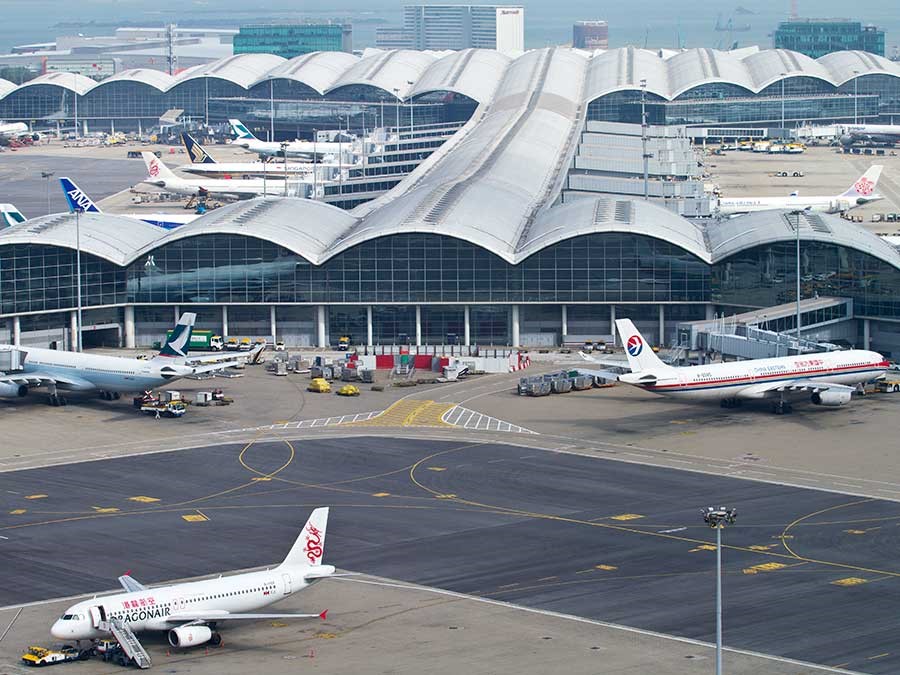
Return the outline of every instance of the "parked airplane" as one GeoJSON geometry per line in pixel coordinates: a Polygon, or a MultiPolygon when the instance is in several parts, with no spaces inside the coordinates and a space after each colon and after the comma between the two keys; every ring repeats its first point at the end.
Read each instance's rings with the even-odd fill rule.
{"type": "MultiPolygon", "coordinates": [[[[76,211],[100,213],[102,212],[85,192],[84,192],[68,177],[61,177],[59,180],[71,214],[76,211]]],[[[122,216],[136,220],[140,220],[164,229],[173,229],[181,225],[186,224],[198,218],[199,214],[183,214],[149,213],[144,214],[130,213],[122,216]]]]}
{"type": "Polygon", "coordinates": [[[18,210],[16,206],[10,203],[0,203],[0,230],[26,221],[26,219],[22,213],[18,210]]]}
{"type": "Polygon", "coordinates": [[[264,176],[270,179],[282,179],[285,175],[292,176],[296,175],[307,176],[312,175],[314,165],[309,163],[284,163],[279,161],[267,162],[236,162],[218,163],[188,132],[182,132],[182,141],[193,163],[180,167],[182,171],[193,174],[208,176],[212,177],[217,176],[228,178],[239,177],[260,177],[264,176]]]}
{"type": "Polygon", "coordinates": [[[804,196],[796,194],[785,197],[748,197],[725,199],[719,199],[715,210],[722,215],[735,215],[764,210],[781,209],[808,210],[829,213],[838,213],[847,211],[870,202],[884,198],[875,192],[883,166],[874,164],[852,185],[844,193],[834,196],[804,196]]]}
{"type": "Polygon", "coordinates": [[[268,142],[257,139],[239,119],[230,119],[229,122],[235,135],[234,144],[261,155],[284,157],[302,157],[314,161],[319,160],[325,156],[335,154],[348,149],[349,143],[323,142],[315,142],[298,140],[287,142],[283,150],[281,142],[268,142]]]}
{"type": "MultiPolygon", "coordinates": [[[[726,408],[740,405],[742,400],[771,400],[773,413],[781,414],[792,412],[791,402],[806,398],[816,405],[836,407],[850,402],[855,386],[879,378],[891,365],[881,354],[866,350],[851,350],[685,367],[676,367],[666,364],[659,358],[629,319],[617,319],[615,323],[622,342],[631,372],[617,375],[605,372],[600,374],[608,379],[616,378],[620,381],[654,393],[695,401],[718,401],[726,408]]],[[[583,355],[588,360],[597,361],[583,355]]]]}
{"type": "Polygon", "coordinates": [[[27,125],[21,122],[9,123],[4,123],[0,122],[0,137],[5,138],[17,138],[29,137],[35,141],[40,139],[40,134],[31,131],[27,125]]]}
{"type": "Polygon", "coordinates": [[[50,391],[48,401],[52,406],[66,405],[66,399],[58,394],[59,390],[86,392],[99,391],[105,400],[118,399],[123,392],[138,392],[154,388],[185,376],[218,370],[248,360],[256,360],[265,344],[243,354],[187,356],[191,333],[196,317],[195,313],[184,313],[170,336],[157,356],[147,360],[11,345],[0,345],[0,353],[11,352],[3,361],[8,370],[0,375],[0,398],[25,397],[31,388],[46,387],[50,391]]]}
{"type": "Polygon", "coordinates": [[[889,125],[860,124],[845,126],[840,128],[840,140],[841,144],[847,146],[851,145],[855,142],[862,141],[878,142],[890,144],[894,144],[900,141],[900,125],[889,125]]]}
{"type": "MultiPolygon", "coordinates": [[[[267,194],[280,195],[284,193],[286,187],[283,183],[274,186],[261,179],[248,179],[182,178],[177,176],[158,158],[152,152],[141,152],[142,156],[147,166],[149,177],[141,182],[161,188],[168,192],[189,196],[197,196],[206,195],[232,199],[247,199],[267,194]]],[[[289,191],[296,191],[289,187],[289,191]]]]}
{"type": "Polygon", "coordinates": [[[250,613],[284,599],[318,581],[334,574],[335,567],[322,564],[328,513],[328,507],[315,509],[283,562],[273,569],[151,588],[143,585],[127,574],[118,578],[126,592],[80,602],[68,608],[52,626],[51,633],[55,638],[66,640],[92,640],[108,637],[114,629],[128,633],[143,631],[168,631],[168,642],[174,647],[189,647],[209,643],[215,645],[221,643],[221,636],[216,630],[219,622],[234,620],[261,620],[308,618],[326,618],[327,610],[317,614],[281,613],[250,613]]]}

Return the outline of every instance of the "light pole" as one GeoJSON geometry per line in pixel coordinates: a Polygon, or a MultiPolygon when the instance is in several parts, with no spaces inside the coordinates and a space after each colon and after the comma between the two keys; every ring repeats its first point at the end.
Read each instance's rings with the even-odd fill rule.
{"type": "Polygon", "coordinates": [[[287,161],[287,151],[288,143],[284,140],[280,145],[281,151],[283,156],[284,184],[284,192],[283,194],[286,198],[288,191],[288,184],[287,161]]]}
{"type": "Polygon", "coordinates": [[[396,99],[396,126],[398,133],[398,145],[399,143],[400,116],[400,106],[401,100],[399,94],[399,88],[393,88],[392,91],[394,92],[396,99]]]}
{"type": "MultiPolygon", "coordinates": [[[[411,94],[409,99],[410,113],[410,126],[411,136],[414,135],[414,115],[413,98],[411,94]]],[[[407,85],[412,86],[414,85],[414,81],[407,81],[407,85]]]]}
{"type": "Polygon", "coordinates": [[[800,254],[800,211],[795,211],[791,213],[794,217],[794,223],[796,235],[796,324],[797,350],[798,356],[801,352],[800,340],[801,332],[801,271],[800,267],[801,263],[800,254]]]}
{"type": "Polygon", "coordinates": [[[648,129],[645,102],[646,103],[645,97],[647,84],[647,79],[640,79],[641,95],[641,127],[643,167],[644,191],[644,199],[649,200],[649,155],[647,149],[647,133],[648,129]]]}
{"type": "Polygon", "coordinates": [[[76,310],[76,352],[82,352],[82,305],[81,282],[81,260],[80,237],[80,215],[83,209],[80,207],[75,207],[76,231],[76,310]]]}
{"type": "Polygon", "coordinates": [[[270,88],[270,125],[269,138],[270,142],[274,142],[274,79],[269,78],[270,88]]]}
{"type": "Polygon", "coordinates": [[[716,675],[721,675],[722,671],[722,587],[721,532],[724,527],[735,523],[737,512],[736,508],[717,507],[707,507],[701,510],[705,523],[710,527],[716,529],[716,549],[717,553],[716,560],[716,675]]]}
{"type": "Polygon", "coordinates": [[[50,196],[50,178],[54,177],[54,172],[42,171],[40,176],[46,180],[46,192],[47,210],[47,214],[51,213],[50,196]]]}
{"type": "Polygon", "coordinates": [[[78,105],[77,82],[77,73],[73,73],[73,86],[74,114],[75,137],[76,141],[79,137],[78,124],[78,105]]]}
{"type": "Polygon", "coordinates": [[[313,199],[317,199],[317,182],[318,168],[317,143],[317,129],[313,129],[313,176],[314,189],[313,190],[313,199]]]}
{"type": "Polygon", "coordinates": [[[784,134],[785,122],[785,83],[786,73],[780,73],[781,81],[781,124],[782,134],[784,134]]]}
{"type": "Polygon", "coordinates": [[[858,70],[854,70],[854,125],[858,124],[858,78],[859,72],[858,70]]]}

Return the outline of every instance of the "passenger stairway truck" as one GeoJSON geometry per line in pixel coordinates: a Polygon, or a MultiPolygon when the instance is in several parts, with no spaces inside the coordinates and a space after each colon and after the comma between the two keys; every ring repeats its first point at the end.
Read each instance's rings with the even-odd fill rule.
{"type": "Polygon", "coordinates": [[[128,625],[118,618],[114,617],[109,620],[108,625],[109,630],[118,642],[126,656],[140,669],[149,669],[152,665],[150,657],[128,625]]]}

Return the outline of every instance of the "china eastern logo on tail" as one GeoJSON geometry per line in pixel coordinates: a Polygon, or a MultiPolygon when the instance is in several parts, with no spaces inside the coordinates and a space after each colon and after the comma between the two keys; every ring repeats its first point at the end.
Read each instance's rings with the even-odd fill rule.
{"type": "Polygon", "coordinates": [[[634,357],[638,356],[642,352],[643,348],[643,342],[640,336],[636,335],[632,335],[627,341],[626,347],[629,354],[634,357]]]}

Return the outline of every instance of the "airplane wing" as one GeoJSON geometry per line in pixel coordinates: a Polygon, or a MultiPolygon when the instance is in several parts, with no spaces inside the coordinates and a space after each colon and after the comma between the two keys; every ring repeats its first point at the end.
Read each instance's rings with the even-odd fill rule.
{"type": "Polygon", "coordinates": [[[841,384],[800,378],[794,380],[757,384],[750,387],[752,398],[767,398],[778,397],[785,393],[806,393],[813,394],[827,391],[844,394],[852,394],[856,388],[841,384]]]}
{"type": "Polygon", "coordinates": [[[187,357],[185,364],[194,367],[194,373],[200,373],[209,372],[218,370],[241,363],[256,363],[265,347],[262,343],[249,351],[236,353],[208,355],[193,357],[187,357]]]}
{"type": "Polygon", "coordinates": [[[147,590],[147,586],[143,585],[128,574],[126,574],[118,577],[118,581],[127,592],[134,592],[147,590]]]}
{"type": "Polygon", "coordinates": [[[19,385],[23,385],[32,388],[55,385],[60,389],[76,391],[85,391],[97,388],[91,383],[86,380],[69,376],[60,376],[57,374],[52,374],[39,371],[29,371],[18,374],[12,374],[0,375],[0,383],[19,385]]]}
{"type": "Polygon", "coordinates": [[[579,351],[579,355],[584,361],[601,366],[603,370],[597,370],[587,369],[579,367],[575,368],[581,373],[610,381],[616,381],[620,375],[631,372],[630,368],[625,362],[610,360],[603,360],[597,359],[583,352],[579,351]]]}
{"type": "Polygon", "coordinates": [[[174,612],[166,618],[167,622],[173,623],[188,622],[184,625],[200,624],[207,622],[229,620],[263,620],[292,618],[296,619],[319,618],[325,621],[328,609],[316,614],[286,613],[232,613],[225,610],[202,610],[174,612]]]}

